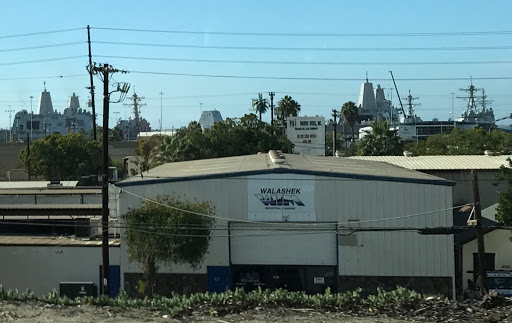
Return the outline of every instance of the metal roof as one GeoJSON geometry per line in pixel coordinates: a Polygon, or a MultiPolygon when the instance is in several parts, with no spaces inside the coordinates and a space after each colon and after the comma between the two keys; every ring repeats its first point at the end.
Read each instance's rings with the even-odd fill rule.
{"type": "Polygon", "coordinates": [[[477,155],[445,155],[441,156],[417,156],[413,157],[397,156],[355,156],[347,158],[352,160],[371,161],[385,162],[397,166],[413,170],[490,170],[500,169],[501,166],[508,166],[509,162],[506,160],[512,156],[510,155],[495,156],[477,155]]]}
{"type": "Polygon", "coordinates": [[[434,176],[384,163],[356,160],[344,158],[309,156],[292,154],[284,154],[286,162],[282,164],[273,163],[267,153],[251,155],[170,163],[159,166],[143,174],[143,178],[139,175],[117,183],[116,186],[124,186],[141,185],[162,182],[196,180],[201,179],[231,177],[275,173],[290,173],[332,177],[351,178],[366,180],[374,180],[404,182],[412,182],[443,185],[454,185],[453,182],[434,176]]]}
{"type": "MultiPolygon", "coordinates": [[[[68,237],[60,236],[62,237],[42,236],[24,236],[8,235],[0,236],[0,246],[55,246],[68,247],[72,246],[91,247],[100,247],[102,243],[101,239],[97,240],[93,240],[83,239],[72,237],[68,237]]],[[[120,239],[109,239],[109,246],[115,247],[120,245],[120,239]]]]}
{"type": "MultiPolygon", "coordinates": [[[[44,188],[46,189],[48,185],[52,182],[48,181],[6,181],[4,182],[0,182],[0,189],[9,189],[32,188],[44,188]]],[[[63,188],[64,187],[73,187],[77,185],[79,181],[59,181],[63,188]]]]}

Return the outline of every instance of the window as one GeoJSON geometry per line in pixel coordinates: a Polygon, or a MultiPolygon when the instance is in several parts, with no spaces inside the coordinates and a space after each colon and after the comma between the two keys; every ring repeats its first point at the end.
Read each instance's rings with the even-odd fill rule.
{"type": "Polygon", "coordinates": [[[304,135],[304,138],[309,138],[309,134],[305,134],[307,135],[304,135]]]}
{"type": "Polygon", "coordinates": [[[300,121],[300,125],[303,126],[308,126],[308,121],[300,121]]]}
{"type": "Polygon", "coordinates": [[[21,130],[23,130],[23,125],[20,125],[19,128],[21,130]]]}
{"type": "Polygon", "coordinates": [[[310,138],[316,138],[316,134],[312,134],[311,133],[310,138]]]}
{"type": "Polygon", "coordinates": [[[300,135],[297,135],[297,139],[300,139],[300,135]]]}
{"type": "Polygon", "coordinates": [[[294,120],[290,120],[289,123],[290,126],[293,127],[295,126],[295,121],[294,120]]]}
{"type": "Polygon", "coordinates": [[[322,125],[322,122],[321,121],[317,121],[317,125],[320,126],[322,125]]]}
{"type": "Polygon", "coordinates": [[[309,124],[313,126],[316,126],[316,124],[317,126],[316,121],[310,121],[309,124]]]}

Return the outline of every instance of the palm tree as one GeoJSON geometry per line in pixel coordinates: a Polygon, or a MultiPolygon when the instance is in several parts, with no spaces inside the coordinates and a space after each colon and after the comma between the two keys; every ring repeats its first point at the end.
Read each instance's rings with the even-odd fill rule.
{"type": "Polygon", "coordinates": [[[293,100],[291,96],[285,95],[278,103],[278,105],[274,112],[275,112],[276,117],[280,122],[283,127],[283,131],[286,126],[286,120],[288,116],[297,116],[301,109],[301,105],[297,101],[293,100]]]}
{"type": "Polygon", "coordinates": [[[390,129],[388,122],[385,119],[377,122],[373,122],[371,132],[367,132],[360,142],[360,154],[367,156],[377,156],[400,155],[403,150],[403,143],[395,130],[390,129]]]}
{"type": "Polygon", "coordinates": [[[347,101],[349,102],[344,103],[341,110],[342,117],[343,117],[346,123],[348,123],[351,128],[352,140],[355,144],[355,141],[354,128],[359,116],[358,111],[358,110],[355,103],[351,101],[347,101]]]}
{"type": "Polygon", "coordinates": [[[269,104],[266,98],[263,98],[262,93],[258,93],[258,99],[252,99],[252,107],[254,111],[259,113],[259,119],[261,122],[262,118],[262,113],[265,113],[267,110],[269,106],[269,104]]]}

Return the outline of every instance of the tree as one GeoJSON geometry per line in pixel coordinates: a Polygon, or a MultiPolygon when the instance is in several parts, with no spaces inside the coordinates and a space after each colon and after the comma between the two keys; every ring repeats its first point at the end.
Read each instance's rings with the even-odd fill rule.
{"type": "Polygon", "coordinates": [[[209,248],[211,229],[214,223],[215,206],[209,201],[191,201],[173,196],[159,196],[153,201],[146,201],[139,208],[130,210],[123,216],[126,226],[126,240],[128,256],[131,261],[135,261],[141,264],[146,287],[144,291],[146,296],[153,296],[155,291],[157,272],[160,264],[189,264],[193,269],[198,268],[209,248]]]}
{"type": "MultiPolygon", "coordinates": [[[[108,136],[108,140],[111,141],[122,141],[125,139],[124,136],[122,129],[118,126],[117,125],[112,129],[109,128],[108,136]]],[[[98,140],[102,140],[103,136],[103,127],[97,125],[96,132],[98,140]]],[[[93,138],[93,129],[90,129],[87,134],[89,138],[93,138]]]]}
{"type": "Polygon", "coordinates": [[[252,99],[252,104],[253,110],[258,113],[259,113],[259,119],[261,122],[262,118],[262,113],[265,113],[267,110],[269,106],[269,104],[266,98],[263,98],[263,97],[262,93],[258,93],[258,99],[252,99]]]}
{"type": "Polygon", "coordinates": [[[341,110],[341,114],[346,124],[347,123],[351,128],[351,139],[353,143],[354,146],[355,142],[355,137],[354,128],[359,116],[358,111],[358,110],[355,103],[351,101],[347,101],[349,102],[344,103],[341,110]]]}
{"type": "Polygon", "coordinates": [[[508,189],[499,193],[499,197],[496,218],[503,225],[512,226],[512,159],[508,158],[509,167],[501,166],[501,171],[497,179],[496,185],[502,183],[508,184],[508,189]]]}
{"type": "Polygon", "coordinates": [[[30,147],[30,156],[28,156],[26,148],[21,151],[20,158],[28,172],[32,175],[45,178],[47,180],[79,180],[82,185],[93,183],[102,170],[102,146],[101,142],[89,140],[82,135],[77,133],[64,135],[55,133],[34,141],[30,147]]]}
{"type": "Polygon", "coordinates": [[[154,155],[158,164],[181,161],[255,154],[259,152],[266,152],[272,149],[282,150],[284,152],[291,152],[294,146],[289,139],[283,136],[277,136],[273,135],[277,128],[259,120],[255,114],[247,114],[239,120],[229,118],[222,122],[215,123],[213,127],[203,131],[199,125],[195,122],[190,123],[188,127],[179,129],[174,136],[164,138],[161,144],[156,147],[154,155]]]}
{"type": "Polygon", "coordinates": [[[154,152],[155,148],[163,141],[163,136],[158,135],[154,135],[147,139],[145,138],[139,139],[137,147],[135,149],[136,159],[135,157],[134,163],[139,169],[130,169],[130,174],[135,175],[139,173],[143,176],[143,172],[147,172],[151,167],[155,165],[154,156],[154,152]]]}
{"type": "Polygon", "coordinates": [[[359,151],[360,155],[369,156],[378,156],[401,155],[403,151],[403,144],[398,135],[396,130],[391,130],[387,121],[384,120],[372,123],[372,133],[367,133],[361,140],[359,146],[359,151]]]}
{"type": "Polygon", "coordinates": [[[499,129],[495,129],[490,132],[481,127],[478,127],[466,130],[462,130],[456,127],[450,134],[440,134],[428,137],[425,141],[407,143],[407,150],[411,151],[414,155],[479,155],[484,154],[485,150],[489,150],[496,153],[505,154],[510,154],[512,151],[512,134],[499,129]]]}
{"type": "Polygon", "coordinates": [[[281,125],[284,126],[286,125],[286,120],[288,116],[297,116],[301,110],[301,106],[297,101],[293,100],[291,96],[286,95],[278,102],[278,106],[275,110],[275,114],[278,121],[280,121],[281,125]]]}

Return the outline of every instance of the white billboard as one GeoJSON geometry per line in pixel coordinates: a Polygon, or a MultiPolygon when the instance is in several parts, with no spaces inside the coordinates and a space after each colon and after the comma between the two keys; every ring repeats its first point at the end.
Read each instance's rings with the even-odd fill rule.
{"type": "Polygon", "coordinates": [[[253,176],[248,179],[248,219],[252,221],[276,221],[301,222],[316,221],[315,196],[315,181],[313,176],[290,174],[285,174],[273,175],[269,174],[253,176]]]}

